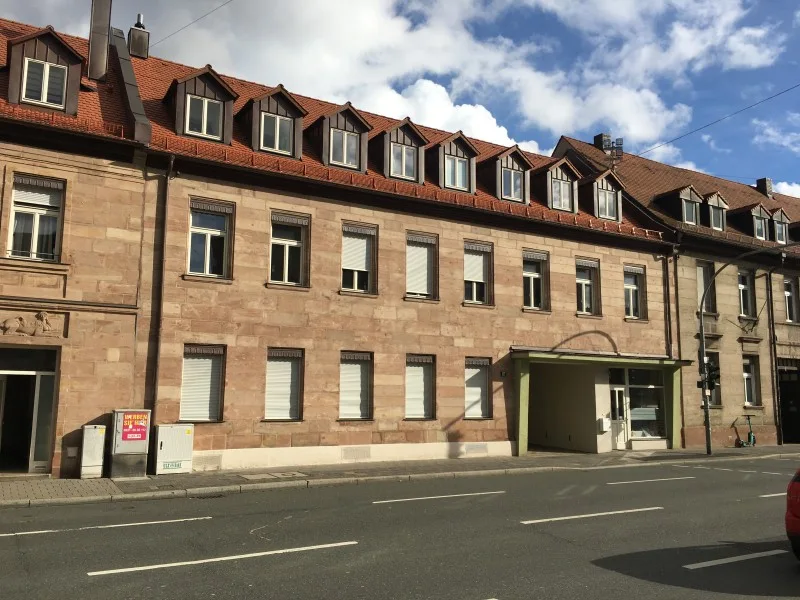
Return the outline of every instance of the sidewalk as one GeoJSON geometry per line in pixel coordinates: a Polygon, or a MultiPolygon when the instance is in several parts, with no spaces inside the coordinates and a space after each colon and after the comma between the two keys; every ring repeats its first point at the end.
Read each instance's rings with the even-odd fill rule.
{"type": "Polygon", "coordinates": [[[310,487],[326,485],[360,484],[372,481],[412,481],[421,479],[516,474],[562,470],[587,470],[663,464],[736,459],[741,460],[771,457],[796,457],[800,467],[800,445],[717,450],[710,458],[704,452],[681,450],[603,454],[585,454],[556,451],[532,451],[521,457],[504,457],[348,464],[260,470],[199,472],[190,474],[151,476],[142,479],[124,480],[95,479],[89,480],[34,478],[0,478],[0,508],[100,502],[120,502],[145,499],[220,495],[287,487],[310,487]]]}

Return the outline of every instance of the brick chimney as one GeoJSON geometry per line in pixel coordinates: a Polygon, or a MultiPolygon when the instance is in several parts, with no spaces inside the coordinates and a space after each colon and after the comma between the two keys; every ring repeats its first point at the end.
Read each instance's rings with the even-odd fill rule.
{"type": "Polygon", "coordinates": [[[608,153],[611,148],[611,135],[608,133],[601,133],[594,136],[594,140],[593,144],[595,147],[608,153]]]}
{"type": "Polygon", "coordinates": [[[773,184],[771,178],[761,178],[756,181],[756,189],[763,194],[768,197],[772,197],[773,191],[773,184]]]}

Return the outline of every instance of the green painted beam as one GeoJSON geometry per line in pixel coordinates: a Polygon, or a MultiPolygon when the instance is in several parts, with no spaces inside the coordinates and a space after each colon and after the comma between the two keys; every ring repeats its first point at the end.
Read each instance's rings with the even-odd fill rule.
{"type": "Polygon", "coordinates": [[[514,365],[515,369],[515,385],[518,399],[517,410],[517,456],[525,455],[528,450],[529,430],[530,378],[530,365],[522,361],[515,361],[514,365]]]}

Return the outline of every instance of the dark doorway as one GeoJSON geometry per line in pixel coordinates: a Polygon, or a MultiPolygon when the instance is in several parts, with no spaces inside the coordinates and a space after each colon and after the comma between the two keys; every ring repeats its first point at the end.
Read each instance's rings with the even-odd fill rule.
{"type": "Polygon", "coordinates": [[[0,400],[0,471],[21,471],[25,472],[29,470],[36,376],[26,375],[9,375],[4,377],[5,381],[4,392],[0,400]]]}
{"type": "Polygon", "coordinates": [[[796,369],[781,369],[779,372],[779,387],[781,411],[781,417],[782,437],[783,443],[800,443],[800,370],[796,369]]]}

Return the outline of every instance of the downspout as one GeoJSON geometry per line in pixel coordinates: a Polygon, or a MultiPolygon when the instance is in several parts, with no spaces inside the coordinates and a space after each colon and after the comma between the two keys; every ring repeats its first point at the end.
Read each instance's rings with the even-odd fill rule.
{"type": "Polygon", "coordinates": [[[673,359],[672,328],[672,321],[670,295],[669,264],[670,256],[666,254],[662,258],[663,266],[662,275],[664,295],[665,315],[665,336],[666,350],[665,354],[671,359],[673,359]]]}
{"type": "Polygon", "coordinates": [[[777,345],[774,312],[774,306],[772,282],[772,274],[776,268],[767,271],[767,291],[769,334],[770,363],[771,363],[771,379],[772,394],[774,406],[774,419],[776,427],[777,441],[779,445],[783,445],[781,407],[779,395],[780,393],[777,381],[777,345]]]}
{"type": "MultiPolygon", "coordinates": [[[[675,309],[677,317],[676,322],[676,331],[678,343],[678,357],[683,359],[681,328],[679,283],[678,270],[678,265],[680,253],[679,247],[682,240],[682,232],[677,231],[677,242],[672,248],[675,305],[675,309]]],[[[680,389],[681,447],[686,447],[685,436],[685,426],[686,422],[685,415],[685,403],[683,386],[681,384],[680,389]]],[[[681,370],[681,383],[683,376],[683,370],[681,370]]]]}
{"type": "Polygon", "coordinates": [[[161,264],[160,283],[158,297],[159,320],[156,339],[157,355],[153,383],[151,423],[156,423],[158,388],[161,360],[162,341],[164,325],[163,310],[167,254],[167,239],[169,204],[169,189],[174,167],[175,155],[170,154],[168,165],[163,177],[163,192],[161,196],[163,220],[161,238],[160,242],[162,255],[161,264]]]}

